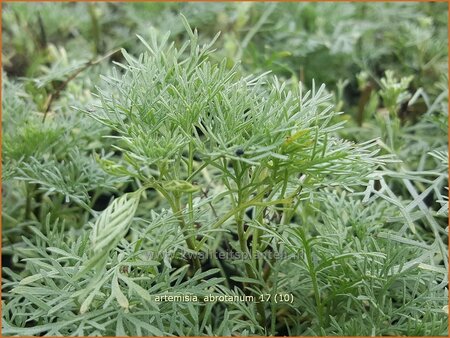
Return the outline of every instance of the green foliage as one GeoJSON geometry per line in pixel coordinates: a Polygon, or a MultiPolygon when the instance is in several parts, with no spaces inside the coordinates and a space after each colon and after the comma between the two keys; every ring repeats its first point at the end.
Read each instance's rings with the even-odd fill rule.
{"type": "Polygon", "coordinates": [[[4,68],[2,78],[2,219],[3,229],[2,331],[4,335],[97,336],[356,335],[447,335],[448,207],[448,121],[447,34],[446,3],[213,3],[135,3],[11,4],[3,5],[4,68]]]}

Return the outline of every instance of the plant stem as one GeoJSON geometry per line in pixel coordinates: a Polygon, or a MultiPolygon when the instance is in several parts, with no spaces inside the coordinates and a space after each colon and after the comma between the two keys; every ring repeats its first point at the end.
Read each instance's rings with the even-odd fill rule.
{"type": "Polygon", "coordinates": [[[305,249],[305,253],[307,261],[307,267],[311,278],[314,294],[318,314],[318,318],[320,327],[324,327],[324,321],[323,306],[321,302],[320,291],[318,284],[316,273],[314,266],[311,247],[303,231],[300,231],[300,237],[302,240],[305,249]]]}
{"type": "Polygon", "coordinates": [[[25,220],[30,220],[31,214],[32,193],[32,189],[30,185],[27,184],[26,187],[27,194],[26,195],[26,201],[25,216],[25,220]]]}
{"type": "MultiPolygon", "coordinates": [[[[195,252],[197,252],[197,248],[195,242],[195,240],[188,231],[187,226],[183,217],[181,210],[181,204],[180,199],[177,195],[174,202],[173,200],[172,203],[172,209],[178,220],[181,229],[182,229],[188,248],[195,252]]],[[[199,258],[196,256],[192,258],[192,259],[194,266],[194,272],[201,269],[201,264],[199,258]]]]}
{"type": "MultiPolygon", "coordinates": [[[[236,219],[237,225],[238,235],[241,251],[244,257],[248,257],[249,252],[245,238],[245,234],[243,226],[243,212],[239,211],[236,219]]],[[[265,327],[265,313],[264,304],[261,302],[257,302],[256,305],[259,317],[259,321],[261,326],[265,327]]],[[[245,269],[248,277],[254,280],[257,280],[257,277],[252,269],[251,264],[244,261],[245,269]]],[[[259,288],[256,284],[254,288],[259,288]]],[[[257,298],[260,295],[256,294],[257,298]]]]}
{"type": "MultiPolygon", "coordinates": [[[[193,198],[193,194],[192,193],[188,193],[188,200],[189,218],[189,222],[192,227],[194,223],[193,198]]],[[[189,144],[189,151],[188,166],[187,171],[188,169],[188,176],[192,176],[193,166],[193,159],[194,151],[193,144],[191,141],[189,144]]]]}
{"type": "Polygon", "coordinates": [[[91,3],[89,4],[88,5],[88,9],[91,21],[91,30],[93,37],[93,50],[95,55],[98,55],[100,51],[100,30],[99,21],[96,12],[96,8],[93,6],[95,5],[91,3]]]}
{"type": "MultiPolygon", "coordinates": [[[[179,224],[185,238],[186,243],[189,249],[195,252],[199,252],[196,244],[195,243],[195,238],[191,237],[188,231],[187,226],[183,217],[181,210],[181,203],[180,199],[178,195],[175,195],[173,199],[168,192],[156,182],[149,182],[142,188],[146,189],[151,187],[155,189],[159,192],[165,197],[169,204],[171,208],[173,213],[177,218],[179,224]]],[[[201,269],[201,264],[199,259],[197,256],[192,258],[192,260],[194,267],[194,272],[201,269]]]]}
{"type": "MultiPolygon", "coordinates": [[[[252,256],[253,262],[255,269],[257,269],[259,265],[259,260],[257,256],[259,251],[260,251],[260,240],[261,230],[258,228],[254,229],[253,228],[252,250],[252,256]]],[[[259,206],[255,206],[255,212],[254,216],[257,223],[258,223],[263,226],[264,214],[264,210],[266,207],[259,206]]],[[[261,183],[258,187],[258,191],[259,201],[262,202],[264,195],[259,193],[263,190],[262,182],[259,183],[261,183]]]]}
{"type": "MultiPolygon", "coordinates": [[[[287,200],[277,200],[265,202],[258,202],[259,197],[272,188],[268,187],[265,189],[251,200],[247,201],[240,205],[238,205],[227,213],[224,216],[211,226],[211,229],[215,229],[219,227],[229,219],[233,216],[235,216],[237,211],[244,210],[251,206],[263,206],[265,207],[281,203],[286,203],[287,200]]],[[[205,242],[207,238],[203,238],[200,242],[199,250],[205,242]]]]}
{"type": "MultiPolygon", "coordinates": [[[[245,208],[241,208],[236,212],[235,216],[237,227],[238,237],[241,250],[244,258],[250,254],[250,250],[248,249],[246,239],[245,237],[244,224],[243,220],[244,216],[245,208]]],[[[245,175],[244,170],[242,170],[239,162],[235,161],[233,164],[235,171],[237,182],[238,206],[242,204],[245,199],[245,197],[241,188],[241,182],[245,179],[245,175]]],[[[259,318],[259,322],[261,326],[265,327],[265,313],[264,304],[261,302],[257,302],[256,306],[259,318]]],[[[254,280],[258,280],[257,276],[252,269],[253,258],[250,263],[244,262],[246,272],[248,277],[254,280]]],[[[261,199],[264,194],[259,194],[258,200],[261,199]]],[[[259,289],[258,285],[253,286],[257,289],[259,289]]],[[[256,297],[260,296],[257,293],[256,297]]],[[[257,268],[255,265],[255,270],[257,268]]]]}
{"type": "Polygon", "coordinates": [[[120,51],[120,49],[116,49],[112,51],[97,59],[93,59],[88,61],[77,69],[53,92],[49,94],[43,107],[44,113],[42,120],[43,124],[44,123],[47,115],[51,108],[53,102],[60,94],[65,88],[68,84],[68,83],[74,79],[81,73],[90,67],[99,63],[105,59],[109,58],[111,56],[120,51]]]}
{"type": "MultiPolygon", "coordinates": [[[[276,304],[272,298],[271,305],[271,336],[275,336],[276,324],[276,314],[277,302],[276,304]]],[[[274,283],[273,293],[276,294],[278,291],[278,266],[275,270],[275,274],[274,283]]]]}

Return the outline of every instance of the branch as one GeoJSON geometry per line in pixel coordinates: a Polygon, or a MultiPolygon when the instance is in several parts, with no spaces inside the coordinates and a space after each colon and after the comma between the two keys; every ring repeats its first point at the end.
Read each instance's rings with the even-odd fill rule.
{"type": "Polygon", "coordinates": [[[68,84],[68,83],[74,79],[81,73],[90,67],[97,64],[113,55],[121,49],[117,49],[112,51],[97,59],[93,59],[86,62],[82,67],[78,69],[63,82],[54,92],[49,94],[45,103],[44,108],[44,114],[42,122],[44,123],[47,115],[50,110],[51,106],[53,102],[60,94],[65,88],[68,84]]]}

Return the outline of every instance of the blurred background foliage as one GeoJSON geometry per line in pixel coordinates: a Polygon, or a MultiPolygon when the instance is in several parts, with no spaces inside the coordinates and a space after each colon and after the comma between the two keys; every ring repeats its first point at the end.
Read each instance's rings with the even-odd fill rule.
{"type": "MultiPolygon", "coordinates": [[[[342,118],[347,119],[359,126],[372,120],[386,103],[380,92],[386,85],[381,81],[389,70],[395,79],[410,79],[395,97],[420,92],[413,104],[408,104],[409,97],[403,97],[394,109],[403,124],[415,124],[432,104],[444,104],[442,96],[447,84],[447,3],[272,3],[133,3],[125,5],[118,3],[6,4],[3,13],[3,66],[8,78],[26,78],[24,86],[39,111],[45,110],[48,97],[72,74],[84,66],[87,62],[123,47],[131,54],[142,52],[145,47],[137,40],[136,33],[147,39],[152,26],[162,35],[171,30],[171,38],[180,44],[188,37],[177,14],[181,12],[186,16],[192,26],[198,28],[201,41],[208,42],[219,30],[221,34],[215,46],[217,50],[214,56],[218,59],[227,58],[230,69],[238,61],[242,74],[258,74],[268,71],[295,86],[299,80],[310,87],[313,79],[317,84],[325,83],[328,90],[335,94],[337,108],[345,112],[342,118]]],[[[88,101],[90,97],[87,89],[93,90],[108,67],[107,61],[98,64],[79,76],[80,80],[68,83],[70,89],[61,93],[59,106],[66,100],[88,101]]],[[[121,53],[114,53],[108,61],[122,61],[121,53]]],[[[391,80],[391,86],[397,86],[396,82],[391,80]]]]}

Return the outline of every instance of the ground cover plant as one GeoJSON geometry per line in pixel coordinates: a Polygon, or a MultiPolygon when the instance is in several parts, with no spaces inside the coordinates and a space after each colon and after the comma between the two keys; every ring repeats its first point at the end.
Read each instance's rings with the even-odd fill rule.
{"type": "Polygon", "coordinates": [[[2,138],[2,335],[86,336],[311,335],[402,335],[413,336],[448,335],[448,154],[447,3],[122,3],[66,3],[62,4],[10,3],[3,5],[2,138]]]}

